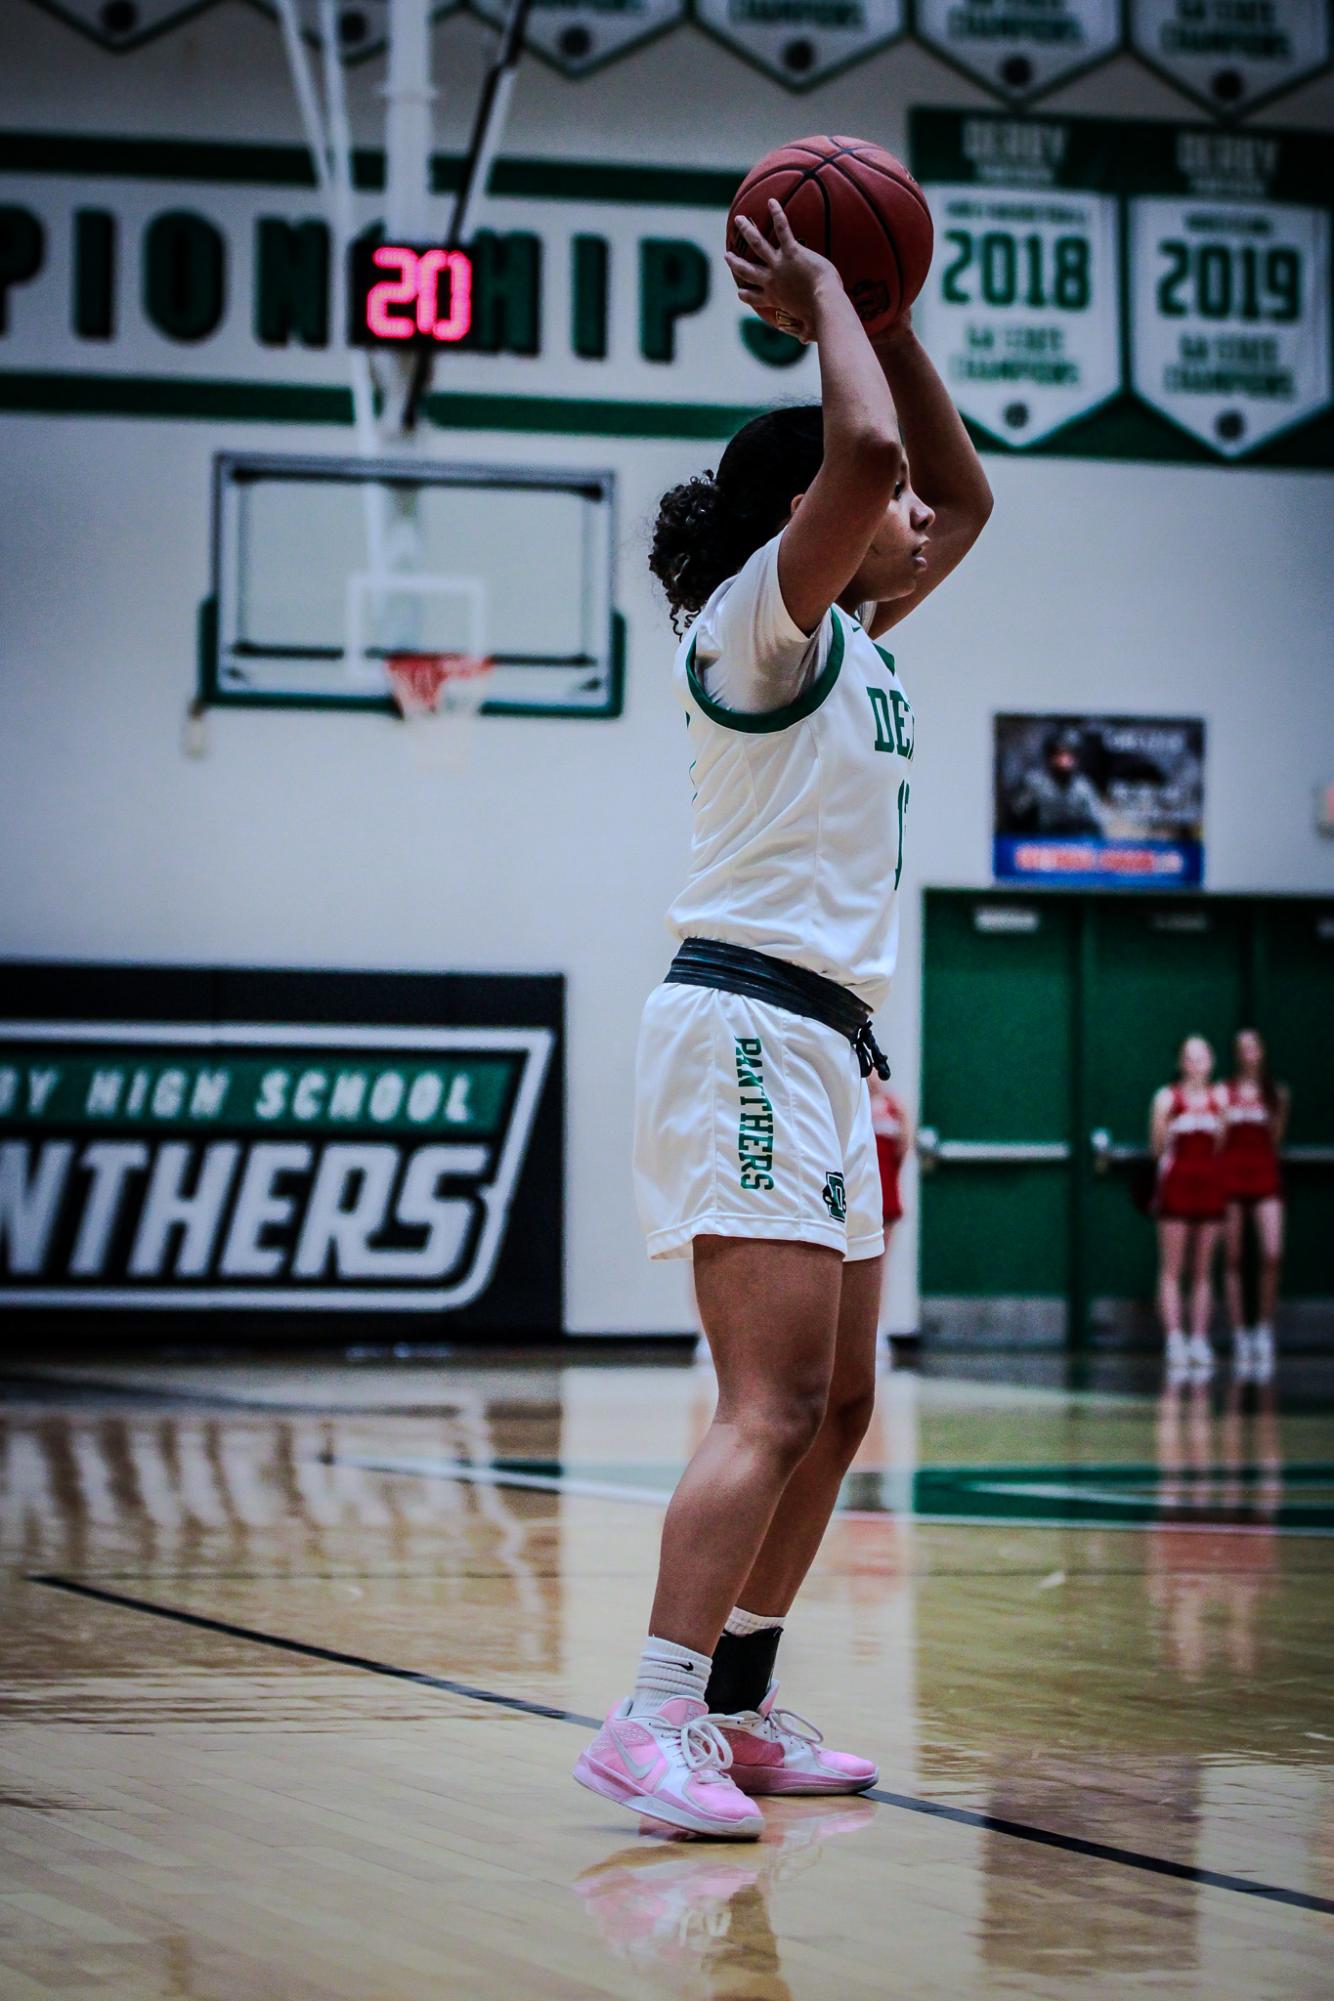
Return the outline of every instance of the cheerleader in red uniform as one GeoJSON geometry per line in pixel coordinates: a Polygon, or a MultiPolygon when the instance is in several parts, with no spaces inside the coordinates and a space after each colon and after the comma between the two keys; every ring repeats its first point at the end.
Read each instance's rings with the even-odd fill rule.
{"type": "Polygon", "coordinates": [[[1234,1342],[1234,1367],[1238,1379],[1268,1382],[1273,1377],[1275,1358],[1273,1329],[1283,1250],[1285,1209],[1279,1155],[1289,1113],[1290,1093],[1271,1079],[1264,1043],[1256,1030],[1240,1030],[1234,1041],[1234,1075],[1224,1089],[1224,1138],[1221,1159],[1227,1203],[1225,1234],[1225,1282],[1234,1342]],[[1258,1310],[1255,1325],[1246,1326],[1242,1263],[1247,1219],[1254,1224],[1258,1253],[1258,1310]]]}
{"type": "Polygon", "coordinates": [[[1153,1098],[1150,1143],[1159,1166],[1154,1206],[1159,1236],[1158,1304],[1166,1338],[1168,1376],[1205,1380],[1215,1365],[1208,1333],[1213,1309],[1213,1263],[1227,1208],[1220,1156],[1226,1095],[1222,1087],[1212,1085],[1213,1050],[1202,1036],[1189,1036],[1180,1048],[1178,1084],[1161,1088],[1153,1098]],[[1182,1281],[1189,1267],[1190,1336],[1183,1331],[1182,1281]]]}
{"type": "MultiPolygon", "coordinates": [[[[875,1138],[881,1184],[884,1248],[887,1255],[895,1224],[902,1218],[903,1210],[900,1188],[900,1170],[911,1143],[911,1123],[906,1108],[884,1082],[873,1072],[869,1079],[872,1126],[875,1138]]],[[[886,1254],[882,1280],[882,1307],[889,1266],[886,1254]]],[[[882,1346],[888,1348],[888,1336],[882,1328],[879,1339],[882,1346]]]]}

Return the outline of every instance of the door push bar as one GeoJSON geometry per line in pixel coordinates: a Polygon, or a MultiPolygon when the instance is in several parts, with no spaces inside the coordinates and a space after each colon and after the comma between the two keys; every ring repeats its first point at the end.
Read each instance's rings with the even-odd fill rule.
{"type": "MultiPolygon", "coordinates": [[[[1089,1136],[1095,1174],[1105,1175],[1112,1166],[1148,1160],[1148,1150],[1142,1147],[1115,1145],[1107,1128],[1097,1128],[1089,1136]]],[[[1314,1145],[1285,1147],[1280,1155],[1284,1165],[1311,1166],[1334,1166],[1334,1147],[1314,1145]]]]}
{"type": "Polygon", "coordinates": [[[935,1128],[924,1126],[919,1129],[916,1144],[922,1171],[932,1171],[938,1164],[953,1163],[987,1165],[1009,1165],[1031,1163],[1058,1163],[1070,1160],[1071,1150],[1066,1142],[1029,1143],[981,1142],[962,1140],[942,1140],[935,1128]]]}

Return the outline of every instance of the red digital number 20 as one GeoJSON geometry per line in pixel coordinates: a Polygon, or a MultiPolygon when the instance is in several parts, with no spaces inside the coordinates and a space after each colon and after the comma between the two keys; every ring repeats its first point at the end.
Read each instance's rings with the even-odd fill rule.
{"type": "Polygon", "coordinates": [[[464,251],[435,249],[419,252],[407,246],[377,246],[371,260],[378,269],[398,272],[396,278],[383,280],[370,287],[366,303],[366,325],[378,339],[407,340],[420,333],[442,342],[456,342],[464,338],[471,325],[471,263],[464,251]],[[439,289],[442,275],[448,273],[450,310],[443,319],[439,313],[439,289]],[[394,312],[394,308],[410,308],[410,317],[394,312]]]}

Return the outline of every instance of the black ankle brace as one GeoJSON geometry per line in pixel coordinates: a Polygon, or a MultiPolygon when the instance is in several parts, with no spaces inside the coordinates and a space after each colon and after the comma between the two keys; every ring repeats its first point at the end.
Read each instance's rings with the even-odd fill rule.
{"type": "Polygon", "coordinates": [[[758,1709],[769,1687],[782,1627],[772,1627],[742,1636],[723,1633],[714,1652],[711,1672],[705,1695],[710,1710],[723,1715],[758,1709]]]}

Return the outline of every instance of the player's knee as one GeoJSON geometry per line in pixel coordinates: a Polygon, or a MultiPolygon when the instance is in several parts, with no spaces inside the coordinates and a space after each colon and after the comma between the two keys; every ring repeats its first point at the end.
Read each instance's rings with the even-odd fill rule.
{"type": "Polygon", "coordinates": [[[826,1415],[828,1396],[826,1385],[785,1385],[781,1393],[750,1409],[741,1420],[742,1428],[784,1466],[793,1466],[805,1456],[819,1434],[826,1415]]]}
{"type": "Polygon", "coordinates": [[[831,1392],[824,1421],[823,1434],[840,1455],[850,1461],[865,1437],[873,1416],[875,1401],[874,1382],[856,1385],[846,1390],[831,1392]]]}

